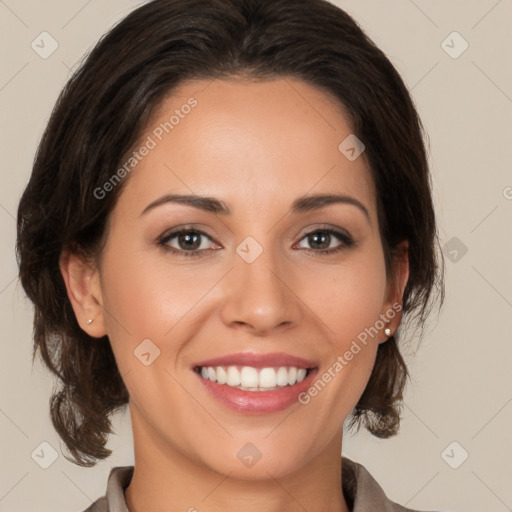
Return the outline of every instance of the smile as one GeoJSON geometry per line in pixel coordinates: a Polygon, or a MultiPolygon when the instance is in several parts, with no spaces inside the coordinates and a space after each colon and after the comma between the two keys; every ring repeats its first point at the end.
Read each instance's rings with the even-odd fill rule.
{"type": "Polygon", "coordinates": [[[238,413],[249,414],[267,414],[281,411],[293,405],[298,403],[298,396],[310,386],[314,376],[318,371],[318,362],[283,353],[272,353],[262,354],[243,352],[195,362],[192,367],[206,393],[220,405],[238,413]]]}
{"type": "Polygon", "coordinates": [[[249,366],[240,367],[232,365],[230,366],[204,367],[197,367],[196,370],[203,378],[222,385],[226,385],[240,390],[249,391],[274,391],[286,386],[292,386],[303,381],[308,374],[309,369],[293,367],[271,367],[257,368],[249,366]]]}

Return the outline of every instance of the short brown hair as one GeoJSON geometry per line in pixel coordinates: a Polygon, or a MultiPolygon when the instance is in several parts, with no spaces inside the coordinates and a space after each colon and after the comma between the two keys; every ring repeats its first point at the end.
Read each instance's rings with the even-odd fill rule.
{"type": "MultiPolygon", "coordinates": [[[[344,11],[324,0],[154,0],[133,11],[102,38],[62,90],[38,149],[30,180],[19,204],[17,250],[21,283],[35,307],[33,360],[39,350],[44,363],[58,377],[63,387],[50,398],[51,420],[78,465],[91,466],[112,453],[105,448],[111,429],[110,416],[128,403],[129,395],[118,370],[108,338],[92,339],[78,326],[59,268],[59,256],[65,247],[86,256],[97,256],[109,215],[127,179],[100,201],[93,192],[110,178],[141,135],[152,112],[175,87],[187,79],[219,78],[239,75],[249,78],[296,77],[336,97],[347,113],[354,133],[366,144],[365,155],[376,185],[379,224],[388,271],[396,247],[405,239],[409,244],[410,276],[403,295],[404,318],[422,327],[436,297],[444,298],[442,255],[438,241],[422,125],[405,85],[390,61],[344,11]]],[[[364,424],[373,435],[386,438],[398,432],[403,389],[409,375],[395,335],[379,346],[375,365],[366,388],[352,414],[351,426],[364,424]]]]}

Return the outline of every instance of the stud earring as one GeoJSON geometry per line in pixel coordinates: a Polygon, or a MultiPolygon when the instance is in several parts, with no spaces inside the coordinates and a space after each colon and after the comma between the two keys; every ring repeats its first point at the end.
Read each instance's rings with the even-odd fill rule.
{"type": "Polygon", "coordinates": [[[392,332],[390,328],[386,328],[384,331],[385,335],[389,337],[391,336],[392,332]]]}
{"type": "Polygon", "coordinates": [[[88,319],[86,322],[88,325],[92,323],[93,321],[93,319],[88,319]]]}

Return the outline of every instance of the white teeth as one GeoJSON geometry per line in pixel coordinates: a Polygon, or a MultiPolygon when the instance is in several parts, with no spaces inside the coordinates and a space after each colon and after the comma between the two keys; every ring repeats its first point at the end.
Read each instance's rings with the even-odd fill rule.
{"type": "Polygon", "coordinates": [[[260,370],[259,379],[259,386],[263,388],[272,388],[276,386],[276,373],[274,368],[264,368],[260,370]]]}
{"type": "Polygon", "coordinates": [[[286,368],[284,367],[280,367],[277,372],[276,378],[276,382],[278,386],[284,386],[288,385],[288,373],[286,368]]]}
{"type": "Polygon", "coordinates": [[[216,370],[216,375],[217,379],[216,379],[219,384],[225,384],[227,381],[227,374],[223,367],[217,367],[216,370]]]}
{"type": "Polygon", "coordinates": [[[241,386],[249,388],[250,387],[258,387],[258,372],[254,367],[243,367],[240,373],[241,386]]]}
{"type": "Polygon", "coordinates": [[[248,366],[243,366],[240,371],[237,366],[231,366],[225,367],[220,366],[216,367],[201,367],[201,376],[206,379],[240,389],[252,391],[264,391],[295,384],[304,380],[307,374],[307,370],[303,368],[289,367],[281,367],[275,368],[271,367],[261,368],[256,368],[248,366]]]}
{"type": "Polygon", "coordinates": [[[241,378],[239,370],[234,366],[229,366],[227,372],[227,380],[226,384],[230,386],[239,386],[241,383],[241,378]]]}
{"type": "Polygon", "coordinates": [[[216,381],[217,379],[217,377],[216,372],[214,368],[209,367],[208,369],[207,367],[208,373],[208,378],[213,381],[216,381]]]}

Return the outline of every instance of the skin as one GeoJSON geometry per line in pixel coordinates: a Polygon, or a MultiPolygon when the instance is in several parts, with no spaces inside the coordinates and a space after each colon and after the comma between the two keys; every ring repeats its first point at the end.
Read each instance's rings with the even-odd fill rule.
{"type": "MultiPolygon", "coordinates": [[[[109,219],[107,242],[95,265],[67,252],[62,253],[61,268],[79,324],[92,336],[108,335],[123,379],[129,391],[135,453],[135,473],[125,494],[130,512],[199,510],[204,511],[282,511],[315,510],[343,512],[348,510],[341,488],[341,451],[343,422],[359,399],[369,379],[379,344],[387,340],[382,328],[307,406],[297,403],[278,413],[250,415],[232,411],[209,396],[190,367],[194,362],[236,352],[283,352],[315,361],[322,375],[364,330],[401,300],[408,275],[406,248],[393,264],[393,279],[387,277],[378,225],[375,186],[363,155],[351,162],[337,148],[352,131],[341,107],[326,94],[297,79],[281,78],[272,81],[224,80],[182,83],[155,113],[141,141],[193,95],[199,103],[133,170],[109,219]],[[159,236],[182,224],[207,233],[201,240],[199,257],[179,257],[158,244],[159,236]],[[167,203],[140,214],[150,203],[170,193],[211,196],[223,201],[232,211],[229,215],[206,212],[185,204],[167,203]],[[334,193],[349,195],[366,207],[368,217],[354,204],[336,203],[301,213],[290,212],[293,201],[305,195],[334,193]],[[326,227],[346,231],[356,243],[347,247],[334,235],[325,243],[328,248],[343,247],[339,252],[324,255],[307,234],[326,227]],[[143,339],[151,339],[161,353],[148,367],[132,354],[143,339]],[[241,258],[235,249],[250,235],[264,250],[252,264],[241,258]],[[249,469],[238,459],[237,452],[249,441],[262,453],[261,459],[249,469]]],[[[188,249],[175,238],[167,243],[183,253],[188,249]]],[[[388,325],[394,333],[401,319],[398,313],[388,325]]]]}

